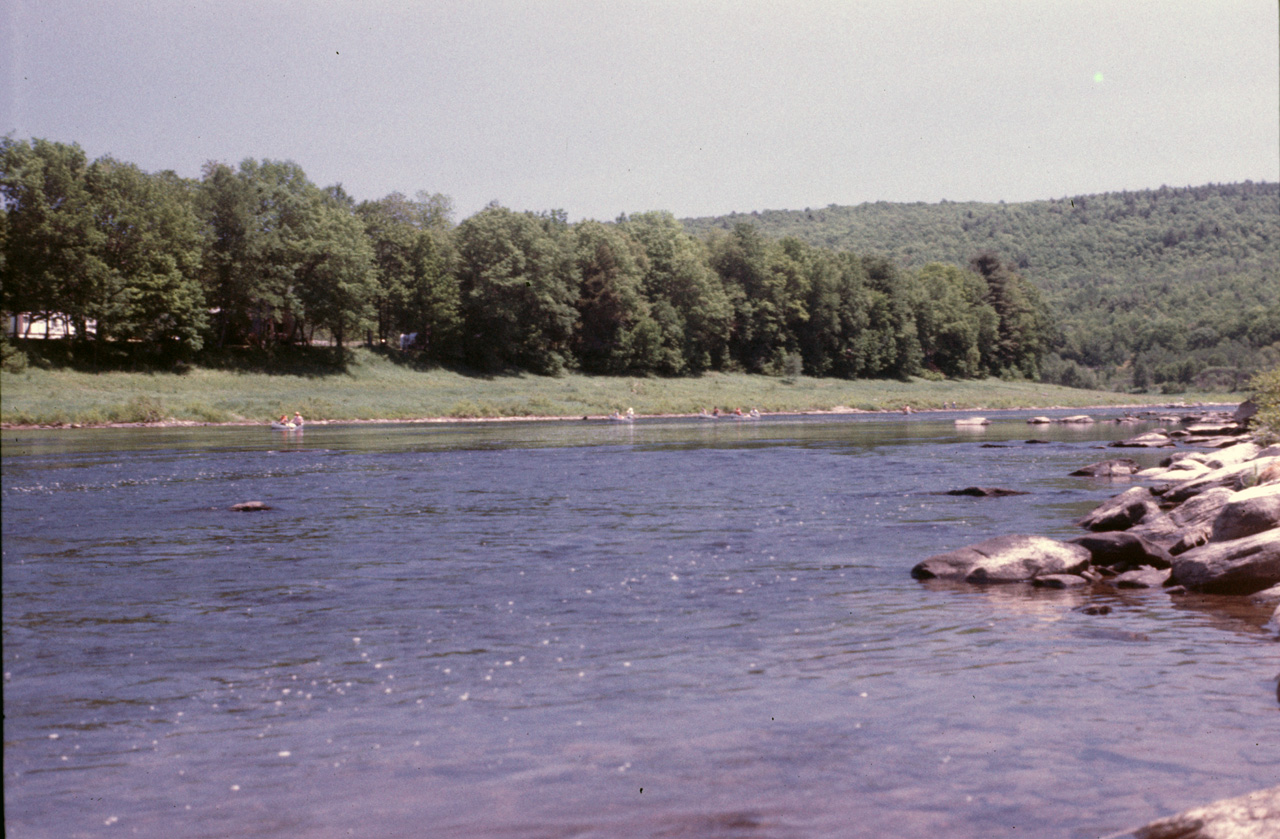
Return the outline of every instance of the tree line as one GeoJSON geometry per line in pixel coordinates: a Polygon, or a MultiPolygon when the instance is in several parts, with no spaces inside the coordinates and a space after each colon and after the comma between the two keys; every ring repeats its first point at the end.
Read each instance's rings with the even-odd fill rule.
{"type": "Polygon", "coordinates": [[[519,212],[494,204],[455,224],[447,197],[423,193],[356,202],[338,186],[319,188],[292,162],[248,159],[236,166],[209,162],[198,180],[147,171],[107,156],[91,161],[76,144],[5,138],[0,144],[0,299],[5,312],[64,316],[73,324],[76,342],[142,342],[164,356],[190,358],[228,346],[329,343],[339,348],[355,340],[394,347],[430,362],[461,364],[480,371],[519,369],[550,375],[569,368],[593,373],[683,375],[718,370],[856,378],[918,375],[1037,377],[1055,330],[1036,289],[1014,265],[985,250],[961,264],[935,262],[910,270],[882,257],[814,245],[794,236],[769,238],[748,222],[694,236],[668,212],[639,213],[609,222],[569,222],[564,211],[519,212]]]}
{"type": "Polygon", "coordinates": [[[701,235],[749,221],[771,237],[795,236],[817,246],[856,250],[874,248],[909,270],[933,261],[954,262],[986,249],[1000,253],[1033,278],[1054,315],[1055,332],[1040,370],[1044,379],[1070,385],[1176,389],[1188,387],[1240,389],[1254,371],[1280,365],[1280,184],[1248,182],[1084,195],[1051,200],[1011,203],[952,202],[897,204],[884,202],[793,211],[772,211],[684,220],[686,228],[701,235]]]}

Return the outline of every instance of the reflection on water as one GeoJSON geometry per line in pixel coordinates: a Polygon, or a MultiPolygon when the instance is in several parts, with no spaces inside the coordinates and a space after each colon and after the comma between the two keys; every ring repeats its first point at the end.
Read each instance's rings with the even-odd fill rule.
{"type": "Polygon", "coordinates": [[[1070,518],[1115,490],[1066,472],[1107,455],[1093,448],[1134,429],[1105,425],[1035,429],[1050,445],[1028,445],[1022,416],[991,414],[994,424],[972,437],[942,418],[315,427],[293,436],[243,428],[3,433],[6,822],[10,836],[182,835],[685,836],[1099,836],[1199,802],[1273,784],[1280,754],[1273,691],[1280,660],[1260,609],[1217,598],[919,584],[906,573],[923,556],[1011,531],[1072,535],[1070,518]],[[1028,492],[999,500],[943,496],[937,491],[978,484],[1028,492]],[[246,499],[267,502],[268,512],[229,512],[246,499]],[[1105,617],[1078,608],[1095,602],[1112,607],[1105,617]]]}

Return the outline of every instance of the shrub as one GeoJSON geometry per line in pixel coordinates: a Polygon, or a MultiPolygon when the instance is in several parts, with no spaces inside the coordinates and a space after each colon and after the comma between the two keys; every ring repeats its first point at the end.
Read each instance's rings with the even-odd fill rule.
{"type": "Polygon", "coordinates": [[[1260,435],[1267,440],[1280,439],[1280,366],[1258,374],[1251,380],[1250,385],[1253,390],[1252,401],[1259,407],[1253,419],[1260,435]]]}

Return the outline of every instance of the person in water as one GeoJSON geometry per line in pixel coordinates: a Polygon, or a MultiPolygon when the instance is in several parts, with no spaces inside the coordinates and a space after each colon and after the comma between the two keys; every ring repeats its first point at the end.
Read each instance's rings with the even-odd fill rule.
{"type": "Polygon", "coordinates": [[[293,419],[293,424],[299,427],[303,426],[304,422],[303,418],[299,412],[295,412],[293,419]]]}

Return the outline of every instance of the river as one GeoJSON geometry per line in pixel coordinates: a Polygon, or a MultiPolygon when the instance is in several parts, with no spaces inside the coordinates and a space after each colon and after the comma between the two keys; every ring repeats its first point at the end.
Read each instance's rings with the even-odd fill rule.
{"type": "Polygon", "coordinates": [[[1013,411],[982,430],[960,430],[944,415],[428,425],[314,426],[299,435],[256,428],[3,431],[4,796],[7,837],[31,837],[891,837],[1098,837],[1198,804],[1276,784],[1280,772],[1276,679],[1280,647],[1262,627],[1269,611],[1222,597],[919,584],[908,572],[924,556],[1014,531],[1070,538],[1073,519],[1119,489],[1104,481],[1067,476],[1075,467],[1116,454],[1104,442],[1144,430],[1113,425],[1030,427],[1013,411]],[[938,494],[968,485],[1005,486],[1028,494],[986,499],[938,494]],[[262,500],[270,511],[230,512],[231,504],[262,500]],[[1084,604],[1111,605],[1110,615],[1084,614],[1084,604]]]}

